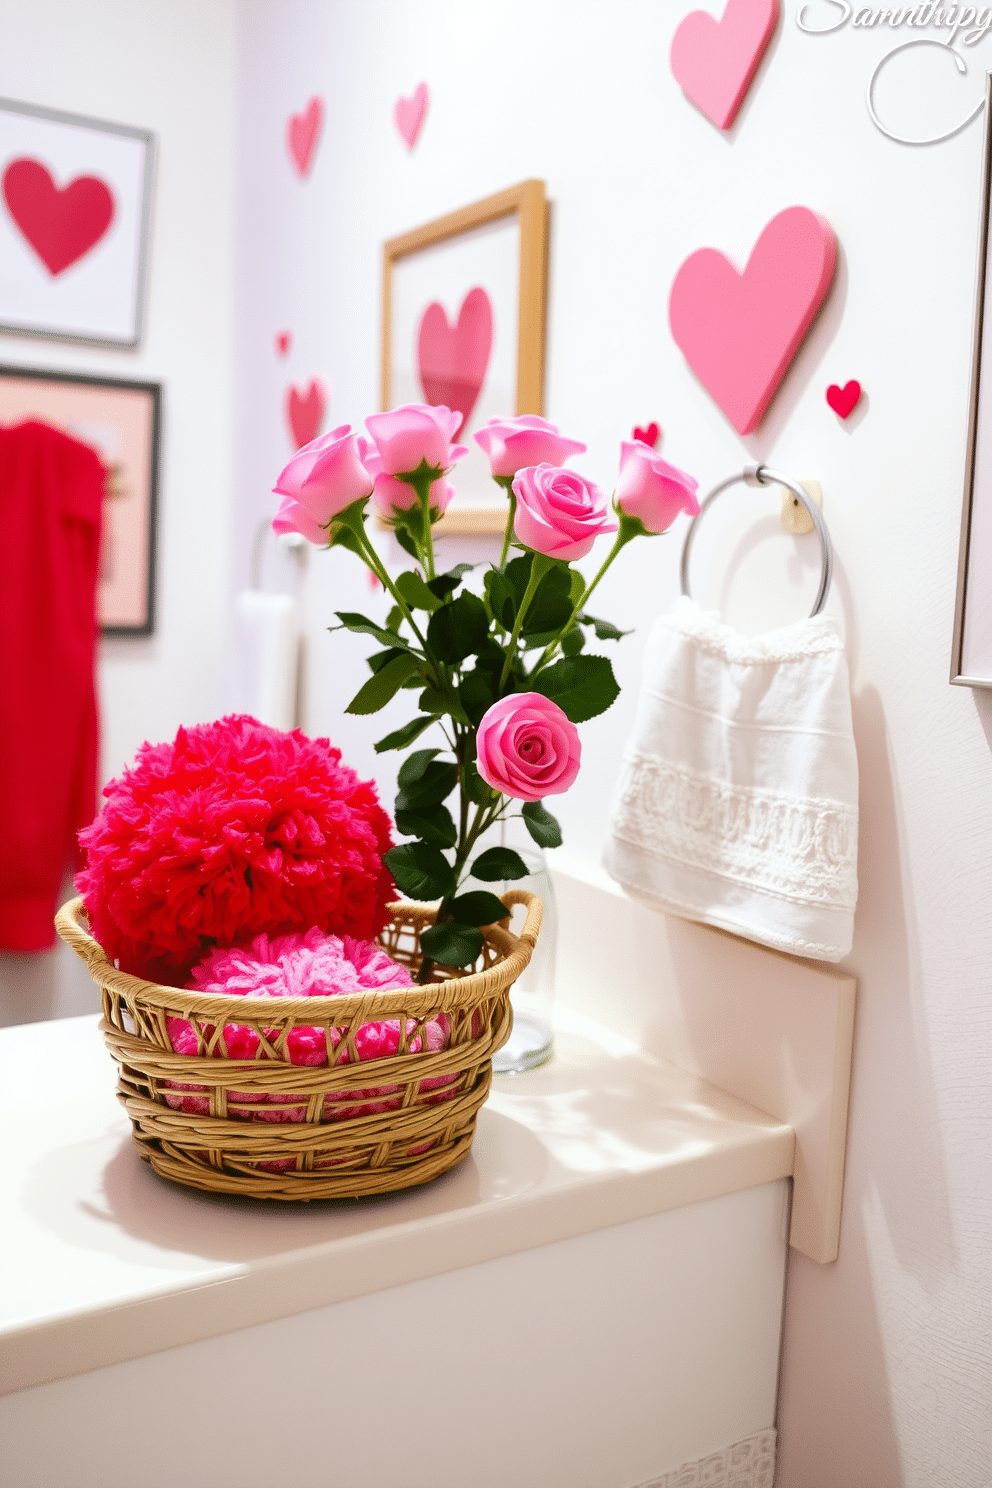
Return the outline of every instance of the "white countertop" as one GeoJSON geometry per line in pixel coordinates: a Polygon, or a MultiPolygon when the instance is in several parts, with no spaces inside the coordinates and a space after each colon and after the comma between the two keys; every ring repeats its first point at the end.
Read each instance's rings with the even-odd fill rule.
{"type": "Polygon", "coordinates": [[[0,1302],[1,1394],[647,1216],[792,1175],[794,1130],[581,1016],[563,1008],[553,1061],[523,1076],[496,1078],[468,1159],[422,1189],[380,1198],[291,1205],[204,1194],[163,1181],[139,1158],[115,1093],[116,1073],[93,1016],[0,1029],[4,1195],[2,1215],[3,1290],[0,1302]]]}

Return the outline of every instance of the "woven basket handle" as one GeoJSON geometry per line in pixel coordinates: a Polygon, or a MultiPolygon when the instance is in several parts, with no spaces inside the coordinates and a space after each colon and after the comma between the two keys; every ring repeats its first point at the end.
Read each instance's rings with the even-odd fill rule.
{"type": "Polygon", "coordinates": [[[543,919],[544,907],[539,897],[525,890],[511,889],[501,896],[503,902],[509,909],[518,904],[527,906],[525,921],[519,937],[534,950],[543,919]]]}
{"type": "Polygon", "coordinates": [[[58,934],[91,969],[96,961],[105,961],[105,956],[100,944],[79,924],[79,918],[84,912],[82,895],[66,903],[58,910],[55,920],[55,927],[58,934]]]}

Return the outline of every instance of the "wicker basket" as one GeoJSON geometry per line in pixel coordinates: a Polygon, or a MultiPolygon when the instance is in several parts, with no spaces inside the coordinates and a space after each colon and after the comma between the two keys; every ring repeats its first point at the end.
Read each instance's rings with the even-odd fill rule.
{"type": "MultiPolygon", "coordinates": [[[[509,989],[528,963],[543,918],[541,900],[518,889],[502,896],[507,907],[525,903],[528,915],[519,938],[503,924],[484,928],[483,970],[469,973],[438,966],[434,981],[422,986],[328,998],[226,997],[152,984],[115,969],[88,930],[81,897],[62,907],[55,922],[59,934],[85,962],[102,992],[102,1033],[119,1067],[118,1095],[129,1114],[140,1153],[159,1175],[203,1190],[293,1201],[379,1194],[421,1184],[442,1174],[468,1154],[478,1111],[491,1089],[491,1055],[505,1043],[512,1027],[509,989]],[[363,1024],[395,1020],[400,1045],[392,1057],[358,1062],[354,1037],[363,1024]],[[314,1067],[291,1063],[286,1040],[295,1027],[320,1028],[327,1036],[328,1062],[314,1067]],[[223,1031],[226,1023],[249,1027],[258,1035],[258,1053],[250,1060],[229,1058],[223,1031]],[[203,1053],[188,1057],[174,1052],[167,1031],[167,1018],[188,1020],[203,1053]],[[440,1018],[447,1035],[443,1050],[428,1050],[427,1025],[440,1018]]],[[[399,903],[379,941],[390,955],[415,971],[420,963],[419,936],[435,912],[399,903]]]]}

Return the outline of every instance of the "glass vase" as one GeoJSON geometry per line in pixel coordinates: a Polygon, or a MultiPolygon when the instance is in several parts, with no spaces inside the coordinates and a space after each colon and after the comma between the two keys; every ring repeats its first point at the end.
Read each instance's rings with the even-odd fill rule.
{"type": "MultiPolygon", "coordinates": [[[[550,1058],[553,1050],[553,1018],[556,960],[556,918],[553,885],[543,852],[533,842],[520,823],[514,820],[501,825],[501,843],[519,853],[529,869],[527,877],[492,885],[497,895],[514,888],[527,890],[540,898],[544,908],[542,927],[528,967],[512,986],[510,997],[513,1014],[513,1029],[509,1040],[493,1057],[493,1074],[518,1074],[542,1064],[550,1058]]],[[[519,935],[524,919],[524,906],[515,906],[510,928],[519,935]]]]}

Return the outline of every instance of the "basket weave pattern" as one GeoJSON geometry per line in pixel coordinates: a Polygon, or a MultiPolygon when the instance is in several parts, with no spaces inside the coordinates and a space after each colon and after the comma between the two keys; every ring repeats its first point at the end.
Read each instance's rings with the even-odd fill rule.
{"type": "MultiPolygon", "coordinates": [[[[101,1032],[119,1068],[118,1095],[128,1113],[140,1153],[161,1176],[205,1190],[295,1201],[383,1193],[427,1182],[456,1164],[470,1150],[477,1112],[490,1092],[492,1055],[507,1041],[511,1030],[510,987],[527,965],[540,928],[543,907],[535,896],[513,889],[503,896],[504,905],[526,904],[527,917],[519,938],[502,925],[485,927],[481,970],[468,973],[438,965],[428,984],[345,996],[288,998],[220,996],[153,984],[115,969],[86,927],[82,898],[66,904],[55,919],[58,933],[86,963],[102,994],[101,1032]],[[354,1038],[363,1024],[394,1021],[400,1040],[395,1056],[359,1062],[354,1038]],[[324,1030],[328,1062],[314,1067],[291,1063],[286,1039],[295,1027],[324,1030]],[[253,1060],[229,1058],[223,1030],[231,1024],[255,1030],[259,1047],[253,1060]],[[167,1020],[185,1019],[196,1032],[199,1052],[194,1057],[173,1052],[167,1020]],[[433,1022],[447,1030],[446,1048],[431,1051],[427,1045],[427,1025],[433,1022]],[[188,1108],[206,1104],[208,1114],[192,1114],[188,1108]],[[199,1099],[182,1097],[193,1086],[199,1099]]],[[[433,921],[434,911],[398,903],[379,941],[388,954],[416,974],[420,964],[419,932],[433,921]]]]}

